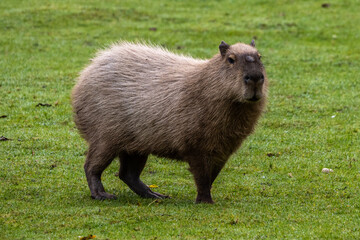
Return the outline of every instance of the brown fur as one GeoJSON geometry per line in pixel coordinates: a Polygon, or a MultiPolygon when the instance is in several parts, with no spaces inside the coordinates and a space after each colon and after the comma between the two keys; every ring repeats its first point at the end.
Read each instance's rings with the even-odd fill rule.
{"type": "Polygon", "coordinates": [[[219,53],[209,60],[201,60],[174,54],[162,48],[141,44],[121,42],[104,51],[99,52],[90,65],[82,71],[72,94],[72,100],[75,122],[82,135],[90,145],[85,165],[85,170],[92,197],[96,199],[116,198],[106,193],[100,179],[101,174],[116,156],[120,157],[120,167],[119,176],[133,191],[143,197],[162,198],[166,196],[151,191],[139,178],[149,154],[186,161],[190,166],[190,170],[194,176],[198,192],[196,202],[213,202],[210,193],[211,185],[231,154],[240,147],[243,140],[252,132],[265,105],[267,92],[267,78],[257,50],[252,46],[240,43],[231,46],[223,42],[219,46],[221,54],[219,53]]]}

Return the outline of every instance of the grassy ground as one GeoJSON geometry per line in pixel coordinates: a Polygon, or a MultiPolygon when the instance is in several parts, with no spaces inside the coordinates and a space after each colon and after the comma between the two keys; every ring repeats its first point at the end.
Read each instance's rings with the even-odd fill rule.
{"type": "Polygon", "coordinates": [[[360,162],[359,114],[360,4],[359,0],[331,1],[322,7],[323,1],[237,1],[95,1],[1,0],[0,8],[0,135],[12,140],[0,141],[0,231],[2,239],[72,239],[93,234],[99,239],[306,239],[313,238],[360,239],[360,162]],[[103,181],[108,191],[117,195],[119,200],[102,202],[91,200],[83,170],[84,154],[87,145],[80,137],[73,124],[69,95],[78,73],[98,49],[118,40],[146,40],[163,45],[176,52],[203,58],[214,56],[221,39],[230,43],[249,42],[255,37],[271,82],[269,105],[256,131],[229,161],[213,186],[214,205],[194,205],[196,192],[192,178],[184,163],[151,157],[142,176],[145,183],[158,185],[157,191],[171,195],[172,199],[155,201],[139,198],[114,176],[119,164],[115,160],[104,174],[103,181]],[[323,167],[333,168],[334,172],[329,174],[320,173],[323,167]]]}

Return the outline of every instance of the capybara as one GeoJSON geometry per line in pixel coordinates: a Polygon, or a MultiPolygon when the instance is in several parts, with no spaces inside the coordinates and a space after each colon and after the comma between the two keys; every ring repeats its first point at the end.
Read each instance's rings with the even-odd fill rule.
{"type": "Polygon", "coordinates": [[[136,194],[146,198],[165,198],[169,196],[154,192],[138,178],[146,163],[149,154],[188,162],[197,187],[196,203],[213,203],[210,192],[212,184],[231,154],[238,149],[243,141],[253,130],[265,106],[268,84],[266,73],[253,40],[250,45],[239,43],[229,45],[222,41],[219,47],[219,52],[207,61],[172,53],[161,47],[125,42],[114,44],[108,49],[99,52],[87,67],[81,73],[72,93],[72,102],[76,126],[89,145],[86,161],[84,167],[92,199],[115,199],[116,197],[106,192],[101,181],[101,174],[117,155],[120,160],[119,176],[136,194]]]}

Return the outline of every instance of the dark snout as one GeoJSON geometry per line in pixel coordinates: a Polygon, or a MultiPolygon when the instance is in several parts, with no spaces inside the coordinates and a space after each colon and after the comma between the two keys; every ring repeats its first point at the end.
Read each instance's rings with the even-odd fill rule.
{"type": "Polygon", "coordinates": [[[264,76],[261,72],[257,72],[257,73],[246,74],[244,77],[244,80],[247,85],[262,85],[264,82],[264,76]]]}
{"type": "Polygon", "coordinates": [[[244,81],[247,88],[247,100],[250,101],[254,102],[260,100],[262,97],[263,96],[262,91],[262,87],[264,83],[264,76],[262,72],[251,72],[253,73],[248,73],[244,75],[244,81]]]}

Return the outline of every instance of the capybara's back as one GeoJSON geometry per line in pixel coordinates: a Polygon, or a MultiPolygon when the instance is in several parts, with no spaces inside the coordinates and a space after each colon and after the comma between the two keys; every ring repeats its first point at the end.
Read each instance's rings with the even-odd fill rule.
{"type": "Polygon", "coordinates": [[[145,45],[122,43],[100,53],[93,59],[91,64],[81,73],[79,80],[73,92],[73,105],[75,113],[75,121],[81,133],[90,144],[99,140],[104,141],[108,144],[112,145],[116,143],[118,150],[123,148],[129,151],[138,151],[148,154],[157,147],[168,149],[176,144],[175,135],[182,134],[182,130],[175,126],[181,123],[181,111],[174,106],[179,106],[179,102],[184,86],[184,78],[188,72],[201,65],[204,61],[173,54],[159,47],[154,48],[145,45]]]}
{"type": "Polygon", "coordinates": [[[90,145],[86,162],[84,166],[92,197],[98,199],[115,198],[115,196],[106,193],[100,179],[101,174],[114,158],[119,156],[121,165],[119,173],[120,178],[136,193],[144,197],[162,198],[166,196],[151,191],[139,178],[149,154],[187,161],[194,176],[198,189],[197,202],[211,202],[210,189],[212,183],[229,157],[240,145],[244,138],[251,133],[264,107],[267,88],[265,71],[260,61],[260,56],[253,46],[242,44],[228,45],[223,42],[219,47],[221,52],[209,60],[201,60],[174,54],[160,47],[122,42],[98,53],[89,66],[82,71],[72,94],[72,100],[75,122],[80,132],[90,145]]]}

